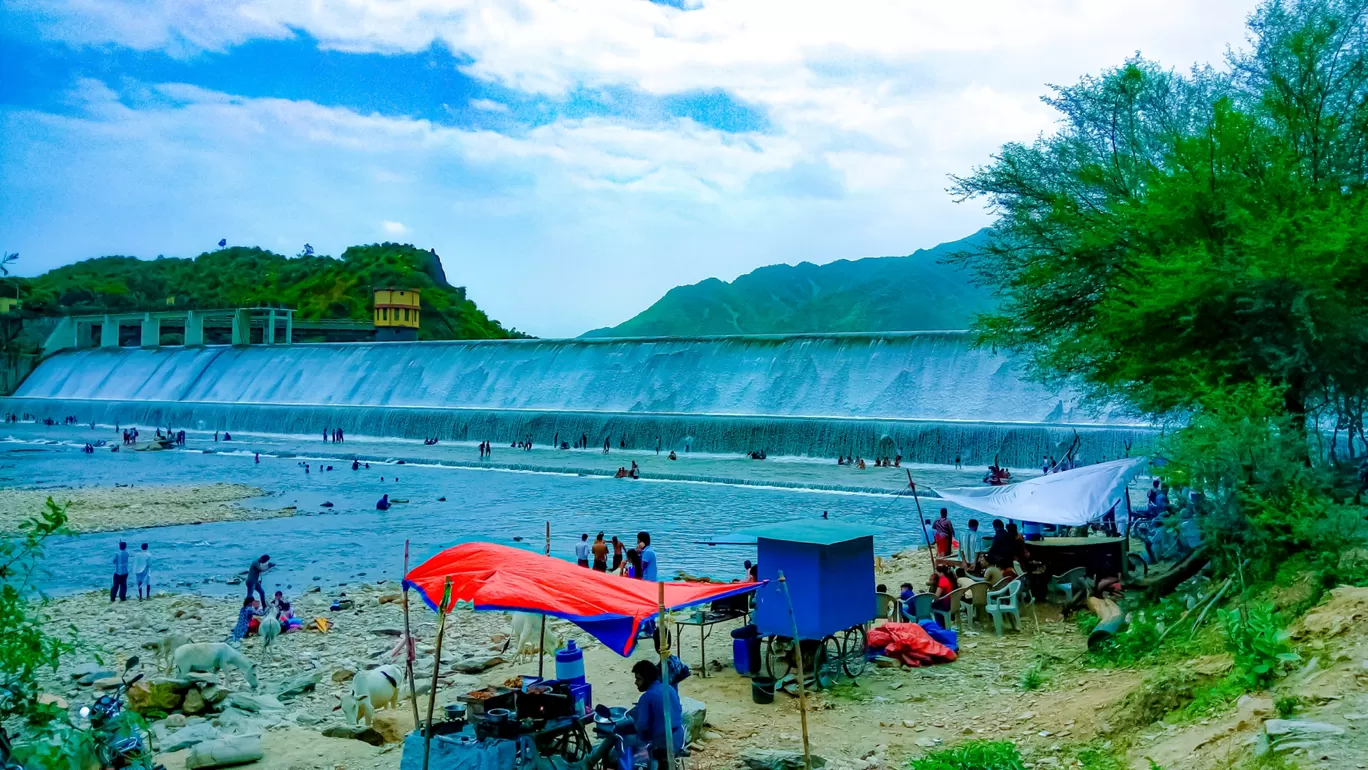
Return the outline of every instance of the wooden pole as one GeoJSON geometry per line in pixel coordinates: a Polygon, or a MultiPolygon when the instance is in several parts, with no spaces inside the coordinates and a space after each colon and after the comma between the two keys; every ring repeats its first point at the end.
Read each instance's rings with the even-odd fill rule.
{"type": "Polygon", "coordinates": [[[445,581],[442,599],[438,606],[438,623],[435,641],[434,658],[434,667],[427,711],[427,718],[424,728],[424,749],[422,770],[428,770],[433,719],[440,667],[443,640],[452,587],[449,576],[445,581]]]}
{"type": "Polygon", "coordinates": [[[414,670],[415,645],[412,635],[410,623],[410,614],[408,598],[409,588],[406,579],[409,563],[410,544],[406,539],[404,555],[404,573],[405,579],[402,597],[402,606],[404,618],[405,652],[405,666],[413,718],[415,729],[419,728],[419,713],[416,698],[416,686],[414,670]]]}
{"type": "Polygon", "coordinates": [[[931,561],[933,576],[936,571],[937,567],[936,555],[930,538],[926,529],[924,516],[920,504],[915,484],[910,475],[910,470],[906,470],[909,481],[909,486],[912,491],[918,514],[919,523],[921,527],[928,550],[931,561]]]}
{"type": "Polygon", "coordinates": [[[803,665],[803,657],[796,619],[789,591],[784,573],[780,569],[778,576],[780,586],[783,590],[789,614],[794,630],[794,641],[798,672],[799,699],[805,770],[812,770],[809,734],[807,720],[805,685],[805,675],[803,665]]]}
{"type": "MultiPolygon", "coordinates": [[[[539,637],[537,643],[539,652],[538,677],[544,680],[544,647],[546,624],[546,614],[541,614],[539,637]]],[[[547,521],[545,527],[545,555],[549,557],[551,552],[551,523],[547,521]]]]}
{"type": "MultiPolygon", "coordinates": [[[[669,669],[668,662],[671,654],[670,641],[665,624],[666,617],[665,598],[665,586],[662,581],[658,586],[658,608],[657,635],[660,640],[659,654],[660,658],[660,680],[667,689],[672,686],[669,680],[669,669]]],[[[673,745],[673,737],[668,700],[669,696],[668,692],[663,694],[666,700],[662,707],[666,740],[667,770],[675,770],[675,751],[673,745]]]]}

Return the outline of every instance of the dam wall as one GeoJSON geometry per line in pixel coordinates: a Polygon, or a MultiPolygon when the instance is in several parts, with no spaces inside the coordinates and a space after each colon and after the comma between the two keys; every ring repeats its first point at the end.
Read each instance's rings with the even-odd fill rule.
{"type": "Polygon", "coordinates": [[[509,443],[529,437],[540,445],[586,437],[590,446],[653,448],[729,453],[762,449],[776,454],[880,456],[899,446],[909,461],[987,463],[996,456],[1013,465],[1032,466],[1078,431],[1088,460],[1119,456],[1152,433],[1138,421],[1112,409],[1087,410],[1074,393],[1052,390],[1023,377],[1019,362],[1006,355],[972,347],[966,333],[940,332],[707,338],[414,342],[66,351],[43,361],[5,406],[6,411],[48,416],[76,415],[81,422],[177,426],[208,430],[311,434],[339,427],[350,434],[509,443]]]}

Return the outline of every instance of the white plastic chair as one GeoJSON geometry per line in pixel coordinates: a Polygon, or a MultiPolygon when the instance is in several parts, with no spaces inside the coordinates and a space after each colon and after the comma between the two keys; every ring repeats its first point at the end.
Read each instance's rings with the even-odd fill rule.
{"type": "Polygon", "coordinates": [[[976,630],[976,622],[980,614],[981,609],[987,607],[987,597],[990,587],[987,583],[980,581],[968,586],[959,608],[961,616],[967,618],[970,630],[976,630]]]}
{"type": "Polygon", "coordinates": [[[969,587],[955,589],[946,595],[948,602],[948,609],[944,610],[936,609],[933,604],[931,611],[932,616],[943,629],[950,629],[953,620],[956,628],[960,627],[958,621],[961,609],[961,602],[969,587]]]}
{"type": "Polygon", "coordinates": [[[1062,594],[1064,598],[1064,604],[1068,606],[1072,601],[1075,581],[1086,578],[1086,568],[1077,566],[1061,575],[1051,577],[1049,585],[1050,592],[1062,594]]]}
{"type": "Polygon", "coordinates": [[[992,618],[996,635],[1000,637],[1003,635],[1003,618],[1008,617],[1012,619],[1014,628],[1019,632],[1021,628],[1019,596],[1023,582],[1019,577],[1000,590],[988,593],[986,609],[992,618]]]}

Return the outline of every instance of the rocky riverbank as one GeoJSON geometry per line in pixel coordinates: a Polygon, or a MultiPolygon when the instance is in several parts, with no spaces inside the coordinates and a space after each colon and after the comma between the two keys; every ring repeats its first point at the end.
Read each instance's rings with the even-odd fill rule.
{"type": "Polygon", "coordinates": [[[263,496],[262,489],[242,484],[217,483],[197,486],[144,484],[120,486],[0,488],[0,531],[13,532],[23,520],[39,513],[48,497],[67,505],[68,525],[73,532],[87,533],[184,524],[262,519],[294,515],[295,507],[278,508],[245,506],[242,501],[263,496]]]}

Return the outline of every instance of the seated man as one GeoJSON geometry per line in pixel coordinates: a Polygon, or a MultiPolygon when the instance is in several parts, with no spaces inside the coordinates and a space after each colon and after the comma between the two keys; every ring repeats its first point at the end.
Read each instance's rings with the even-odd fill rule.
{"type": "Polygon", "coordinates": [[[638,691],[642,694],[632,712],[633,726],[637,739],[649,745],[654,759],[663,762],[666,755],[666,725],[667,713],[673,750],[677,756],[684,747],[684,734],[680,702],[677,690],[661,682],[658,665],[650,661],[643,660],[636,663],[632,669],[638,691]]]}

